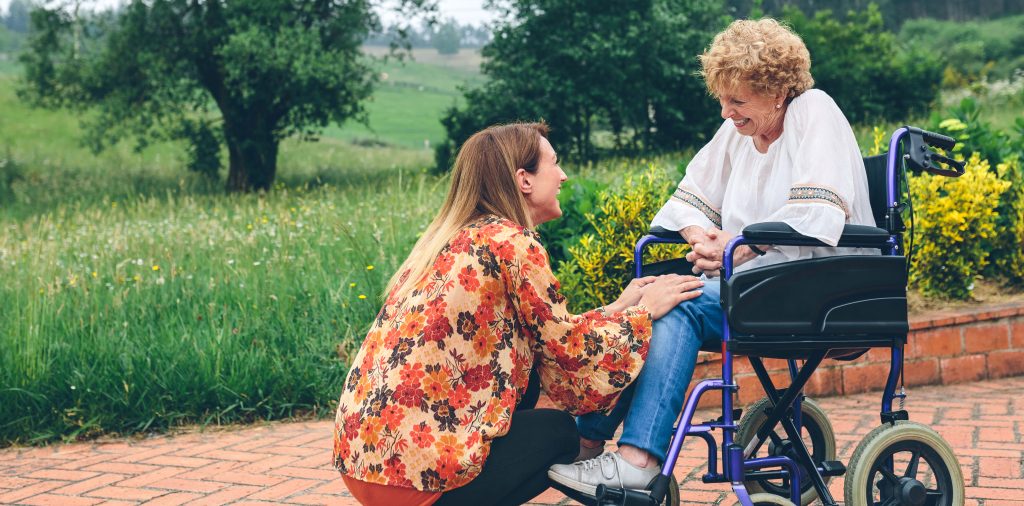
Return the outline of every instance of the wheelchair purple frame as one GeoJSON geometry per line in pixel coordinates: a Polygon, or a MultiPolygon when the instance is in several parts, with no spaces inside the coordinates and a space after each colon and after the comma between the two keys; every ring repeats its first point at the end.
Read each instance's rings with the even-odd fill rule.
{"type": "MultiPolygon", "coordinates": [[[[651,501],[659,503],[664,499],[672,472],[686,436],[702,438],[708,444],[708,473],[703,476],[704,483],[729,482],[740,503],[747,506],[752,504],[744,483],[746,472],[768,468],[781,468],[778,472],[762,473],[765,478],[789,478],[791,501],[799,506],[801,472],[797,462],[786,456],[746,458],[744,450],[733,439],[738,426],[734,419],[733,394],[739,388],[733,381],[733,353],[729,351],[730,332],[728,318],[723,314],[722,365],[722,378],[704,380],[697,383],[687,399],[659,478],[651,490],[651,501]],[[692,421],[700,397],[711,390],[720,390],[722,394],[722,417],[716,421],[694,425],[692,421]],[[711,432],[715,428],[723,430],[721,450],[721,471],[718,465],[718,445],[711,432]]],[[[802,427],[800,418],[803,386],[823,359],[824,352],[807,359],[803,368],[798,368],[796,360],[788,360],[791,381],[790,387],[800,386],[795,392],[786,392],[780,399],[777,392],[769,392],[769,385],[774,386],[759,358],[751,357],[751,362],[763,386],[775,405],[766,423],[773,426],[781,421],[789,436],[798,438],[802,427]],[[794,406],[791,426],[781,419],[788,406],[794,406]]],[[[900,144],[912,133],[924,136],[925,141],[952,146],[953,140],[911,127],[900,127],[890,138],[886,172],[886,208],[896,210],[900,204],[899,184],[900,144]]],[[[904,342],[892,345],[890,370],[882,396],[881,410],[883,421],[889,416],[899,418],[901,414],[892,412],[893,400],[906,394],[896,395],[896,389],[904,363],[904,342]]],[[[643,251],[650,244],[684,242],[681,237],[670,239],[647,235],[637,243],[634,257],[637,277],[641,276],[643,251]]],[[[733,238],[726,247],[723,260],[723,279],[729,280],[733,273],[733,251],[747,242],[742,234],[733,238]]],[[[884,255],[901,255],[902,231],[889,229],[890,237],[884,246],[848,244],[881,249],[884,255]]],[[[809,475],[823,504],[829,506],[837,504],[822,479],[822,466],[816,465],[818,472],[809,475]]],[[[813,462],[802,443],[797,451],[801,461],[813,462]]],[[[778,245],[808,245],[800,240],[779,240],[772,243],[778,245]]],[[[761,443],[756,436],[748,448],[751,455],[761,443]]],[[[938,171],[932,168],[925,161],[924,170],[938,171]]]]}

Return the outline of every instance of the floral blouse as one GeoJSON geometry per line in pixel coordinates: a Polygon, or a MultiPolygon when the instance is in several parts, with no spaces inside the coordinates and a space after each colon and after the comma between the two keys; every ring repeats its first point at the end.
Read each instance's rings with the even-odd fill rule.
{"type": "Polygon", "coordinates": [[[543,388],[555,404],[576,414],[611,408],[623,389],[636,378],[646,357],[652,321],[647,310],[639,306],[609,315],[596,310],[579,315],[570,314],[537,235],[504,219],[489,215],[467,226],[452,239],[407,297],[399,299],[389,296],[355,357],[340,398],[334,433],[334,464],[344,475],[367,482],[433,492],[450,490],[467,484],[481,472],[493,440],[507,434],[516,405],[526,390],[531,370],[536,369],[543,388]]]}

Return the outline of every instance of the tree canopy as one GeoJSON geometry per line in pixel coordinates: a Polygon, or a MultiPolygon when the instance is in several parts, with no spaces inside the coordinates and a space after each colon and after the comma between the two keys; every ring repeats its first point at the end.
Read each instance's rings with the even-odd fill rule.
{"type": "Polygon", "coordinates": [[[611,148],[622,151],[678,149],[705,137],[718,119],[717,105],[706,97],[696,57],[727,22],[719,2],[711,0],[624,0],[613,2],[592,2],[584,0],[513,0],[494,4],[505,12],[495,29],[493,39],[482,49],[485,60],[481,71],[490,79],[483,87],[465,91],[466,107],[450,109],[442,120],[449,138],[437,148],[438,168],[447,169],[453,150],[474,132],[491,124],[521,119],[544,119],[552,125],[552,142],[563,152],[587,159],[596,156],[594,134],[598,129],[612,132],[611,148]]]}
{"type": "MultiPolygon", "coordinates": [[[[370,95],[375,77],[369,62],[359,50],[364,39],[381,28],[375,9],[385,0],[133,0],[117,14],[83,17],[65,7],[42,8],[32,12],[32,30],[27,49],[21,58],[26,70],[20,94],[37,105],[99,111],[86,127],[89,142],[96,150],[125,137],[135,137],[141,145],[153,139],[187,139],[191,146],[191,169],[216,173],[220,143],[226,144],[229,158],[227,189],[237,191],[269,189],[275,178],[279,142],[292,134],[309,138],[331,122],[340,123],[363,114],[361,103],[370,95]]],[[[404,12],[433,10],[432,0],[401,0],[389,3],[404,12]]]]}
{"type": "Polygon", "coordinates": [[[850,121],[855,123],[883,119],[889,121],[906,121],[913,113],[923,113],[937,96],[942,76],[942,64],[936,56],[934,49],[901,47],[893,33],[886,31],[880,10],[872,4],[862,11],[847,13],[845,22],[837,20],[831,11],[823,10],[810,17],[795,8],[786,8],[783,18],[801,36],[808,48],[812,59],[811,72],[815,79],[815,87],[824,90],[832,96],[850,121]]]}

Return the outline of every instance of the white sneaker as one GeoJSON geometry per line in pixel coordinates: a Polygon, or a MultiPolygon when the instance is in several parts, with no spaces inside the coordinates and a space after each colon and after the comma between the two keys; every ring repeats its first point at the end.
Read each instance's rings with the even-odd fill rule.
{"type": "Polygon", "coordinates": [[[548,475],[551,480],[564,486],[591,496],[596,495],[597,485],[601,484],[610,487],[639,490],[646,489],[650,483],[660,473],[660,468],[654,465],[643,468],[636,467],[623,459],[617,452],[609,452],[595,458],[571,464],[559,464],[553,465],[549,468],[548,475]]]}

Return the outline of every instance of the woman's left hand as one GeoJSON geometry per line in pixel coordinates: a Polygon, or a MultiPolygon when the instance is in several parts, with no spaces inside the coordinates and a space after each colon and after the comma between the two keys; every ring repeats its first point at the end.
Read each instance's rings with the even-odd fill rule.
{"type": "MultiPolygon", "coordinates": [[[[710,277],[718,276],[722,267],[725,249],[734,234],[712,227],[705,232],[705,241],[693,244],[691,252],[686,255],[686,259],[695,265],[693,270],[694,274],[704,274],[710,277]]],[[[735,250],[733,256],[733,266],[738,266],[758,256],[750,248],[740,247],[735,250]]]]}
{"type": "Polygon", "coordinates": [[[640,278],[633,278],[629,283],[616,301],[605,306],[605,310],[609,312],[620,312],[626,308],[637,304],[642,296],[642,290],[644,286],[653,282],[657,279],[656,276],[648,276],[640,278]]]}

